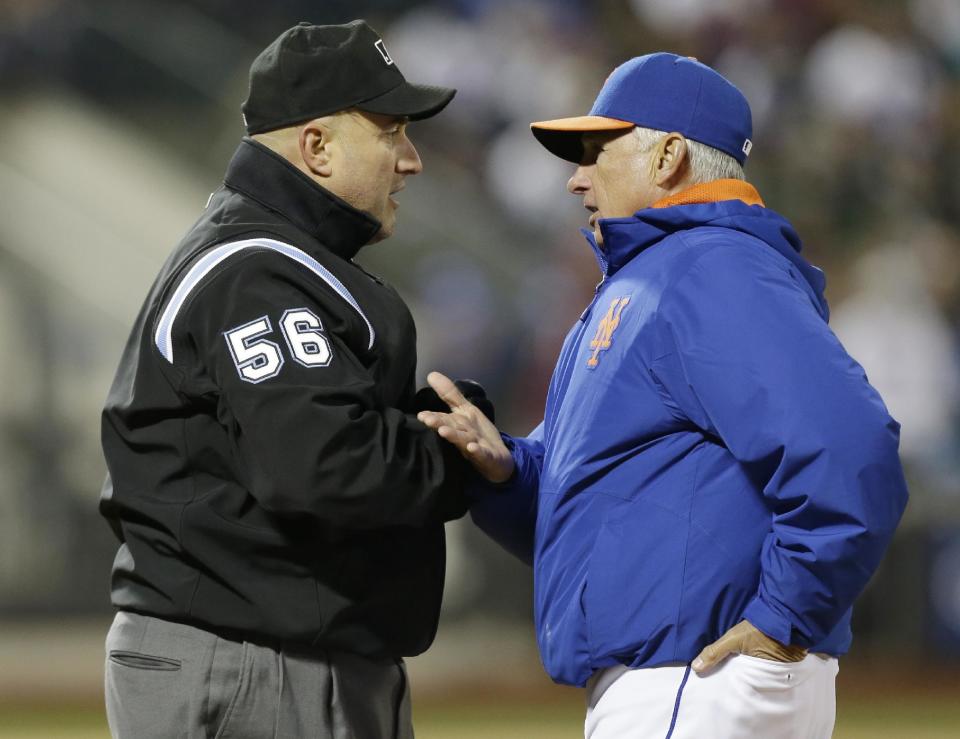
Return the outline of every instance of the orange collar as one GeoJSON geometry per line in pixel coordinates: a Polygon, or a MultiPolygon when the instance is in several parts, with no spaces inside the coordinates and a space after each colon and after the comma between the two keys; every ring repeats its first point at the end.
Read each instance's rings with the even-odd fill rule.
{"type": "Polygon", "coordinates": [[[730,179],[720,179],[704,183],[696,184],[672,195],[663,198],[652,204],[651,208],[663,208],[678,205],[711,203],[726,200],[740,200],[749,205],[756,205],[765,206],[754,186],[742,180],[730,179]]]}

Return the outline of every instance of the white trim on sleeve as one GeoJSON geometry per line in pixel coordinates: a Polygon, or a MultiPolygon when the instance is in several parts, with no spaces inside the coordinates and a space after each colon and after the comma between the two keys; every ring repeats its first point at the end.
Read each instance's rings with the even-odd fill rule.
{"type": "Polygon", "coordinates": [[[304,266],[327,284],[357,312],[366,324],[369,334],[368,349],[373,347],[375,336],[373,326],[355,299],[337,277],[315,259],[300,249],[286,243],[266,238],[255,238],[240,241],[224,243],[216,247],[206,254],[193,265],[182,279],[165,307],[158,323],[155,335],[155,343],[162,355],[172,364],[173,356],[172,329],[177,315],[190,294],[205,277],[222,262],[237,253],[250,248],[269,249],[284,255],[304,266]]]}

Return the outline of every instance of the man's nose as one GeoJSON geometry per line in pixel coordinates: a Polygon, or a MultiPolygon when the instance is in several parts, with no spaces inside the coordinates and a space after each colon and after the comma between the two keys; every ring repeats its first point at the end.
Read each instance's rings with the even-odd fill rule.
{"type": "Polygon", "coordinates": [[[567,189],[572,194],[581,195],[590,189],[591,184],[587,172],[587,167],[582,165],[577,167],[574,173],[569,179],[567,183],[567,189]]]}
{"type": "Polygon", "coordinates": [[[422,162],[415,147],[408,137],[404,133],[400,154],[397,161],[396,173],[407,175],[415,175],[420,173],[423,168],[422,162]]]}

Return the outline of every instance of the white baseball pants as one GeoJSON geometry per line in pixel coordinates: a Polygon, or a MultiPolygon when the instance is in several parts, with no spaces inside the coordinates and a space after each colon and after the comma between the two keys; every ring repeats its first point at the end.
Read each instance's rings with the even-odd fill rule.
{"type": "Polygon", "coordinates": [[[835,680],[838,669],[838,659],[811,654],[798,663],[783,663],[742,655],[732,655],[711,672],[701,677],[685,664],[634,669],[618,666],[597,671],[587,684],[586,739],[754,739],[830,739],[836,714],[835,680]]]}

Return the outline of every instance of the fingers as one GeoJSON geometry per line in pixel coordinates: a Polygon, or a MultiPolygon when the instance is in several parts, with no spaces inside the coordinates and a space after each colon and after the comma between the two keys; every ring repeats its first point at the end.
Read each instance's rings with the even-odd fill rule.
{"type": "Polygon", "coordinates": [[[476,450],[468,448],[472,444],[476,444],[481,439],[476,429],[468,420],[459,415],[426,411],[422,411],[416,415],[420,421],[430,428],[435,430],[442,438],[458,447],[463,452],[471,452],[476,450]]]}
{"type": "Polygon", "coordinates": [[[430,428],[439,432],[443,429],[450,429],[477,437],[479,436],[478,430],[475,425],[471,423],[471,419],[459,414],[449,413],[443,413],[431,411],[422,411],[417,414],[417,419],[430,428]]]}
{"type": "Polygon", "coordinates": [[[467,430],[448,425],[442,425],[437,428],[438,434],[445,440],[454,445],[462,451],[468,451],[468,446],[472,443],[476,443],[476,438],[474,434],[467,430]]]}
{"type": "Polygon", "coordinates": [[[739,624],[730,629],[717,640],[704,648],[692,663],[693,670],[699,674],[705,674],[714,668],[730,654],[739,652],[740,631],[738,628],[739,624]]]}
{"type": "Polygon", "coordinates": [[[436,430],[444,423],[444,420],[449,414],[430,411],[420,411],[417,415],[417,419],[429,427],[436,430]]]}
{"type": "Polygon", "coordinates": [[[453,410],[470,404],[459,390],[451,379],[439,372],[434,371],[427,374],[427,382],[436,392],[439,397],[453,410]]]}
{"type": "Polygon", "coordinates": [[[712,670],[725,657],[729,654],[729,651],[725,650],[718,646],[719,642],[715,642],[702,650],[692,663],[693,670],[699,674],[704,674],[712,670]]]}
{"type": "MultiPolygon", "coordinates": [[[[456,447],[467,460],[474,464],[478,471],[492,481],[497,482],[507,478],[512,472],[512,458],[504,447],[503,454],[499,456],[488,440],[484,438],[470,422],[462,416],[451,413],[447,414],[428,411],[422,411],[416,416],[420,421],[437,432],[439,436],[456,447]]],[[[497,436],[497,441],[502,444],[497,436]]]]}

